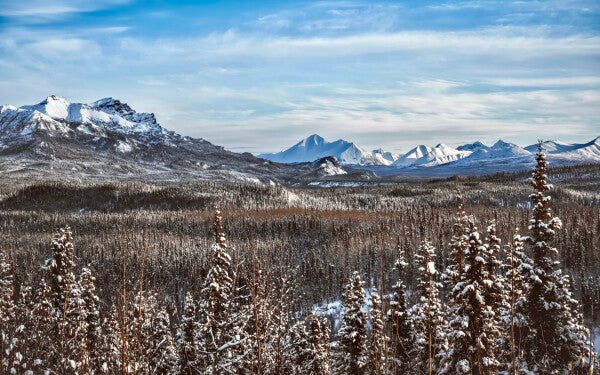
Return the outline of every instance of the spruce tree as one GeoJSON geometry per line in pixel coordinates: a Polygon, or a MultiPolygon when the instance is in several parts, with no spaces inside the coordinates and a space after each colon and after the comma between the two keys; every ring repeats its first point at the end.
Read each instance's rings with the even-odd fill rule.
{"type": "Polygon", "coordinates": [[[82,271],[79,282],[82,293],[83,307],[83,316],[82,322],[84,323],[83,344],[83,356],[81,360],[82,366],[82,372],[88,374],[101,374],[103,365],[102,344],[102,337],[100,315],[98,304],[99,299],[95,291],[95,278],[92,274],[90,269],[86,267],[82,271]]]}
{"type": "Polygon", "coordinates": [[[393,294],[388,315],[391,322],[391,345],[390,349],[391,363],[391,369],[392,374],[397,375],[409,373],[412,371],[414,363],[414,355],[416,351],[414,336],[414,330],[408,312],[406,297],[406,287],[402,279],[403,271],[408,264],[405,259],[404,252],[401,251],[394,267],[398,274],[398,278],[393,287],[393,294]]]}
{"type": "Polygon", "coordinates": [[[339,374],[356,375],[365,373],[368,356],[366,344],[367,337],[366,316],[362,309],[365,302],[365,298],[364,283],[356,270],[351,276],[347,284],[343,295],[344,309],[342,326],[338,333],[339,338],[335,356],[335,362],[334,373],[339,374]]]}
{"type": "Polygon", "coordinates": [[[214,242],[212,249],[210,268],[207,275],[202,293],[202,297],[200,329],[200,343],[206,349],[199,353],[199,366],[204,367],[206,374],[217,374],[222,372],[224,368],[232,369],[246,367],[251,350],[247,342],[247,325],[251,315],[247,303],[247,297],[241,294],[235,287],[236,276],[232,266],[227,243],[222,227],[222,220],[219,211],[216,211],[214,225],[214,242]]]}
{"type": "Polygon", "coordinates": [[[287,357],[287,365],[286,372],[296,375],[305,374],[309,365],[310,360],[309,341],[308,334],[306,331],[305,325],[303,321],[298,321],[290,327],[289,336],[289,345],[287,357]]]}
{"type": "Polygon", "coordinates": [[[328,322],[326,318],[322,319],[313,311],[309,321],[307,337],[306,354],[307,359],[303,374],[304,373],[314,375],[325,375],[329,374],[329,362],[328,349],[329,339],[328,322]]]}
{"type": "Polygon", "coordinates": [[[500,334],[494,311],[485,299],[486,289],[491,283],[487,270],[485,255],[485,249],[472,217],[469,222],[469,245],[465,253],[465,272],[461,275],[461,279],[457,282],[451,292],[455,303],[449,323],[448,339],[450,348],[444,358],[441,373],[448,374],[490,374],[496,372],[499,363],[496,357],[496,340],[500,334]]]}
{"type": "Polygon", "coordinates": [[[548,374],[567,372],[577,365],[585,351],[585,339],[571,324],[572,304],[565,303],[570,297],[557,261],[558,250],[551,245],[558,230],[562,228],[562,221],[557,217],[553,217],[550,207],[550,198],[547,194],[553,186],[547,182],[548,165],[540,140],[536,157],[536,165],[531,180],[534,190],[530,196],[533,207],[532,216],[529,221],[529,234],[527,240],[532,252],[533,267],[526,281],[529,287],[524,309],[528,322],[524,336],[526,340],[524,347],[525,357],[529,370],[548,374]]]}
{"type": "Polygon", "coordinates": [[[387,373],[387,348],[388,338],[386,334],[381,299],[377,290],[374,287],[371,292],[371,309],[370,313],[371,323],[371,333],[369,343],[369,356],[368,360],[367,373],[371,374],[382,375],[387,373]]]}
{"type": "Polygon", "coordinates": [[[163,375],[169,375],[174,373],[177,365],[177,355],[170,329],[170,320],[167,312],[164,306],[152,305],[149,314],[149,324],[147,327],[147,337],[146,354],[148,361],[149,372],[152,374],[163,375]]]}
{"type": "Polygon", "coordinates": [[[501,272],[503,268],[503,264],[499,258],[501,250],[501,240],[496,233],[496,222],[494,219],[488,226],[486,231],[487,233],[483,250],[483,256],[486,265],[485,270],[486,279],[484,282],[484,298],[487,304],[496,313],[496,317],[499,321],[500,313],[507,308],[504,291],[505,281],[504,276],[501,272]]]}
{"type": "Polygon", "coordinates": [[[523,239],[518,232],[513,236],[513,240],[509,247],[506,256],[506,261],[503,267],[505,284],[505,294],[506,308],[501,311],[501,326],[505,333],[503,342],[501,344],[501,357],[504,364],[504,369],[509,373],[513,375],[517,374],[522,367],[521,361],[522,357],[523,332],[527,324],[527,319],[524,313],[524,305],[527,292],[525,280],[532,268],[531,261],[525,253],[523,239]]]}
{"type": "Polygon", "coordinates": [[[28,339],[29,343],[28,348],[30,352],[28,355],[32,360],[31,367],[34,373],[44,374],[47,372],[55,371],[56,339],[56,330],[57,320],[51,298],[52,293],[49,286],[44,279],[42,279],[35,296],[31,317],[29,330],[35,334],[28,339]]]}
{"type": "Polygon", "coordinates": [[[0,369],[5,373],[9,373],[13,370],[15,365],[12,360],[15,346],[16,315],[16,307],[14,301],[14,276],[10,264],[7,263],[4,253],[0,252],[0,369]]]}
{"type": "Polygon", "coordinates": [[[82,303],[80,290],[75,277],[75,258],[72,233],[68,226],[58,231],[52,241],[52,257],[45,263],[48,275],[54,327],[52,336],[55,341],[50,358],[50,365],[53,370],[61,373],[68,374],[79,372],[81,353],[83,346],[82,303]]]}
{"type": "MultiPolygon", "coordinates": [[[[465,252],[468,246],[469,222],[469,218],[464,210],[464,201],[462,195],[458,194],[456,198],[456,211],[452,228],[453,234],[449,244],[450,248],[449,263],[442,276],[449,290],[461,279],[462,274],[464,271],[464,264],[465,252]]],[[[453,304],[451,299],[447,302],[451,305],[453,304]]]]}
{"type": "Polygon", "coordinates": [[[196,307],[195,302],[190,293],[188,293],[185,300],[184,313],[182,317],[177,339],[177,349],[178,355],[177,374],[182,375],[197,375],[202,373],[202,368],[198,363],[198,355],[199,351],[207,351],[206,347],[198,348],[197,341],[198,326],[196,320],[196,307]]]}
{"type": "Polygon", "coordinates": [[[417,288],[419,293],[419,301],[409,310],[412,318],[416,336],[416,347],[417,349],[415,374],[432,374],[438,371],[440,359],[447,350],[447,343],[445,335],[446,323],[439,296],[439,290],[440,284],[436,280],[437,271],[435,265],[435,249],[427,240],[423,240],[418,250],[415,254],[415,262],[418,268],[417,288]]]}

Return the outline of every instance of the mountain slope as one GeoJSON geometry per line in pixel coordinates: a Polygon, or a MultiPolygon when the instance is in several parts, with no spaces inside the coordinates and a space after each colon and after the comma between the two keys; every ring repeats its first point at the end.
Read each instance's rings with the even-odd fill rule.
{"type": "Polygon", "coordinates": [[[71,103],[57,96],[50,96],[40,103],[18,108],[6,105],[0,108],[0,170],[6,173],[58,173],[96,176],[129,177],[187,178],[216,179],[236,181],[292,181],[300,168],[306,173],[311,170],[311,166],[292,166],[262,160],[248,153],[241,154],[230,152],[205,140],[182,136],[161,127],[152,113],[138,113],[125,103],[112,98],[105,98],[89,104],[71,103]]]}

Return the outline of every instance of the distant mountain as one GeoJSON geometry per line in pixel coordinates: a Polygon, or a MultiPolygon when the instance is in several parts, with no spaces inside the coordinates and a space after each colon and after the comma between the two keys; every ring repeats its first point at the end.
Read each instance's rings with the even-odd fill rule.
{"type": "Polygon", "coordinates": [[[317,134],[313,134],[287,149],[277,153],[268,153],[258,155],[259,157],[276,162],[285,163],[290,163],[311,162],[329,156],[335,157],[341,164],[354,165],[381,165],[381,159],[385,158],[382,154],[380,159],[351,142],[346,141],[341,139],[333,142],[328,142],[323,138],[317,134]]]}
{"type": "Polygon", "coordinates": [[[460,151],[469,151],[474,152],[482,149],[486,149],[487,150],[491,148],[487,146],[486,145],[479,141],[459,146],[456,149],[460,151]]]}
{"type": "Polygon", "coordinates": [[[414,164],[416,160],[420,159],[432,151],[432,149],[424,145],[419,145],[409,151],[405,154],[401,156],[394,161],[393,165],[397,167],[405,167],[414,164]]]}
{"type": "MultiPolygon", "coordinates": [[[[589,142],[580,144],[572,143],[574,144],[557,141],[549,141],[543,142],[542,146],[546,153],[552,156],[565,159],[578,160],[583,162],[590,161],[600,161],[600,137],[598,137],[589,142]]],[[[535,144],[526,147],[525,149],[531,152],[537,152],[537,145],[535,144]]]]}
{"type": "Polygon", "coordinates": [[[391,165],[398,159],[400,155],[395,153],[389,152],[384,151],[384,150],[380,148],[372,151],[371,153],[376,160],[377,164],[382,165],[391,165]]]}
{"type": "Polygon", "coordinates": [[[430,167],[449,163],[457,160],[462,159],[470,155],[472,153],[469,151],[460,151],[451,147],[449,147],[443,144],[438,144],[426,154],[420,158],[416,159],[414,163],[410,166],[430,167]]]}
{"type": "Polygon", "coordinates": [[[491,158],[505,158],[516,157],[520,156],[531,155],[531,153],[523,148],[514,144],[505,142],[499,139],[492,147],[488,147],[484,145],[475,149],[463,162],[471,162],[478,159],[491,158]]]}
{"type": "Polygon", "coordinates": [[[50,173],[81,176],[135,177],[180,178],[186,176],[195,178],[240,181],[293,181],[298,172],[309,173],[312,167],[308,165],[292,166],[265,161],[248,153],[240,154],[228,151],[205,140],[182,136],[161,127],[152,113],[138,113],[127,104],[112,98],[106,98],[88,104],[70,103],[61,97],[50,96],[38,104],[16,107],[8,105],[0,106],[0,172],[13,174],[24,173],[45,174],[50,173]]]}

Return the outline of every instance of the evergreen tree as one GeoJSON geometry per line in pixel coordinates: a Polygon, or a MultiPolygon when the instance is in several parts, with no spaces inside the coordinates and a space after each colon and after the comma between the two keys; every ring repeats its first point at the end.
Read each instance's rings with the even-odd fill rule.
{"type": "Polygon", "coordinates": [[[56,329],[57,320],[51,300],[52,291],[44,279],[42,279],[38,288],[34,301],[33,309],[31,313],[30,327],[29,330],[34,333],[28,340],[29,343],[28,348],[31,352],[27,355],[31,358],[31,368],[34,373],[44,374],[47,372],[51,373],[55,368],[54,364],[56,352],[56,329]]]}
{"type": "Polygon", "coordinates": [[[343,295],[344,307],[343,324],[338,334],[339,338],[336,354],[334,374],[356,375],[365,373],[368,356],[366,344],[367,337],[366,318],[365,314],[362,310],[365,300],[364,283],[356,270],[351,276],[346,287],[343,295]]]}
{"type": "Polygon", "coordinates": [[[408,313],[406,298],[406,287],[401,277],[404,269],[408,264],[405,259],[404,253],[402,250],[398,259],[395,263],[395,269],[398,274],[398,278],[393,287],[393,296],[390,302],[389,318],[391,322],[391,346],[390,350],[391,360],[391,372],[395,375],[406,374],[411,372],[414,364],[414,355],[416,350],[414,336],[414,331],[411,320],[408,313]]]}
{"type": "Polygon", "coordinates": [[[31,371],[34,361],[32,356],[33,350],[32,345],[33,341],[38,339],[38,332],[33,331],[33,317],[32,313],[34,309],[32,290],[31,286],[22,285],[18,295],[18,299],[14,305],[14,322],[10,347],[8,352],[4,352],[10,366],[8,373],[13,373],[19,374],[31,371]]]}
{"type": "MultiPolygon", "coordinates": [[[[455,284],[461,280],[462,274],[464,271],[464,262],[466,249],[468,248],[469,222],[469,218],[464,210],[464,201],[462,195],[458,194],[456,198],[456,212],[452,229],[453,229],[453,235],[449,244],[450,248],[449,263],[443,275],[442,276],[447,285],[448,289],[452,289],[455,284]]],[[[451,297],[447,304],[452,305],[451,297]]]]}
{"type": "Polygon", "coordinates": [[[121,374],[127,374],[128,352],[128,344],[126,326],[120,322],[125,315],[122,308],[114,305],[110,315],[104,322],[106,329],[102,343],[102,373],[121,374]]]}
{"type": "Polygon", "coordinates": [[[517,232],[513,237],[512,243],[507,247],[506,262],[502,267],[504,272],[505,288],[504,287],[505,308],[500,311],[501,316],[500,320],[502,328],[505,334],[503,340],[500,345],[501,361],[505,370],[512,375],[517,374],[522,367],[522,347],[524,336],[523,337],[524,330],[527,325],[527,319],[524,313],[527,291],[527,285],[525,281],[532,269],[531,260],[527,256],[524,249],[523,238],[519,233],[517,228],[517,232]]]}
{"type": "Polygon", "coordinates": [[[103,363],[102,348],[102,335],[100,323],[100,313],[98,309],[98,297],[95,291],[95,278],[92,274],[90,268],[83,268],[79,281],[82,293],[83,305],[83,317],[82,321],[85,324],[83,336],[83,357],[81,360],[82,372],[86,374],[101,374],[103,363]]]}
{"type": "Polygon", "coordinates": [[[9,373],[14,365],[11,360],[14,343],[13,340],[15,335],[16,323],[15,319],[16,309],[14,302],[14,276],[11,267],[6,261],[4,253],[0,253],[0,368],[2,372],[9,373]]]}
{"type": "Polygon", "coordinates": [[[289,343],[290,341],[289,351],[287,357],[287,364],[288,362],[287,372],[296,375],[300,375],[305,374],[309,366],[310,356],[308,335],[305,328],[303,321],[298,321],[290,328],[289,337],[289,343]]]}
{"type": "Polygon", "coordinates": [[[169,317],[164,306],[150,305],[149,316],[149,324],[147,327],[147,341],[146,354],[148,361],[149,373],[160,375],[169,375],[174,373],[177,365],[177,355],[171,334],[169,317]]]}
{"type": "Polygon", "coordinates": [[[54,331],[52,336],[55,340],[55,344],[52,349],[53,353],[50,357],[52,369],[60,373],[70,374],[79,372],[81,353],[83,346],[82,303],[80,290],[77,284],[74,272],[75,268],[75,259],[72,234],[70,228],[66,227],[59,230],[51,242],[52,256],[46,263],[46,268],[48,272],[50,292],[50,301],[52,305],[52,314],[54,318],[54,331]]]}
{"type": "Polygon", "coordinates": [[[416,359],[417,365],[415,371],[418,374],[432,374],[438,371],[440,357],[443,356],[447,348],[447,343],[445,335],[446,323],[439,296],[439,289],[440,284],[434,279],[437,272],[434,259],[435,255],[435,249],[427,240],[423,240],[421,245],[415,255],[415,262],[418,267],[418,282],[419,301],[412,307],[410,311],[416,335],[416,349],[417,347],[416,359]]]}
{"type": "Polygon", "coordinates": [[[329,374],[328,351],[329,335],[328,326],[328,322],[326,318],[322,319],[313,311],[309,321],[309,328],[307,337],[306,354],[306,365],[303,373],[313,375],[325,375],[329,374]]]}
{"type": "Polygon", "coordinates": [[[214,243],[212,247],[211,262],[202,293],[202,320],[200,324],[200,342],[205,349],[200,354],[199,366],[204,368],[207,374],[214,374],[221,373],[225,367],[231,369],[239,367],[244,367],[251,349],[246,347],[246,325],[250,319],[246,298],[236,293],[234,282],[236,276],[231,263],[231,256],[227,253],[228,245],[222,229],[220,212],[216,210],[214,226],[214,243]]]}
{"type": "Polygon", "coordinates": [[[487,270],[484,247],[477,228],[471,218],[469,224],[469,246],[465,253],[465,272],[461,275],[461,279],[454,287],[451,292],[455,303],[455,309],[451,311],[452,316],[449,325],[450,329],[448,333],[449,349],[444,358],[441,373],[450,374],[490,374],[495,372],[499,363],[496,357],[496,339],[500,334],[493,309],[485,299],[486,289],[491,283],[487,270]]]}
{"type": "Polygon", "coordinates": [[[381,375],[386,374],[387,370],[387,345],[388,339],[386,335],[383,313],[381,303],[381,299],[377,291],[374,287],[371,292],[371,309],[370,313],[371,317],[371,333],[369,345],[369,356],[368,360],[367,373],[372,374],[381,375]]]}
{"type": "Polygon", "coordinates": [[[198,329],[196,321],[196,306],[191,294],[187,293],[185,301],[184,313],[182,317],[180,328],[178,332],[177,349],[179,358],[177,368],[177,374],[184,375],[194,375],[201,374],[202,367],[198,365],[197,360],[199,350],[206,350],[206,348],[198,348],[196,340],[198,329]]]}
{"type": "Polygon", "coordinates": [[[485,271],[486,279],[484,282],[484,299],[487,305],[491,307],[493,311],[497,313],[496,318],[499,319],[500,313],[507,308],[504,292],[504,286],[506,283],[504,277],[500,272],[503,268],[503,264],[498,257],[501,251],[501,240],[496,233],[496,221],[494,220],[488,225],[487,230],[486,242],[483,248],[483,257],[485,261],[485,271]]]}
{"type": "Polygon", "coordinates": [[[525,343],[523,350],[529,370],[548,374],[568,372],[578,363],[585,350],[585,340],[571,324],[572,305],[564,302],[570,297],[557,262],[558,250],[551,246],[557,230],[562,229],[562,221],[557,217],[553,217],[550,207],[550,197],[545,194],[553,188],[547,181],[547,161],[540,141],[536,158],[536,165],[531,181],[535,191],[530,196],[533,207],[533,214],[529,221],[530,234],[526,241],[532,249],[533,267],[526,281],[529,285],[524,310],[528,323],[524,333],[525,343]]]}

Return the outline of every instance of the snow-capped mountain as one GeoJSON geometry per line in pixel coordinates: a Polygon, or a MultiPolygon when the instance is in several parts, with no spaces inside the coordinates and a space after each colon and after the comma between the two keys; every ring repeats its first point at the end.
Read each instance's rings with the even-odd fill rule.
{"type": "Polygon", "coordinates": [[[390,152],[388,151],[384,151],[384,150],[380,148],[372,151],[371,154],[379,165],[392,165],[400,156],[399,154],[390,152]]]}
{"type": "Polygon", "coordinates": [[[481,144],[481,146],[474,149],[471,153],[465,160],[468,161],[472,161],[477,159],[490,158],[505,158],[516,157],[530,155],[532,153],[517,145],[499,140],[493,146],[489,147],[481,144]]]}
{"type": "Polygon", "coordinates": [[[425,155],[415,160],[415,162],[410,166],[430,167],[449,163],[457,160],[462,159],[470,155],[472,151],[460,151],[444,144],[438,144],[425,155]]]}
{"type": "Polygon", "coordinates": [[[161,127],[152,113],[138,113],[125,103],[113,98],[106,98],[87,104],[70,102],[53,94],[38,104],[17,107],[9,105],[0,106],[0,171],[7,173],[21,173],[28,172],[42,174],[50,171],[98,176],[166,176],[163,178],[181,178],[182,174],[199,178],[222,179],[238,181],[290,181],[300,172],[309,173],[312,167],[307,165],[292,166],[265,161],[247,153],[240,154],[228,151],[205,140],[182,136],[161,127]]]}
{"type": "Polygon", "coordinates": [[[432,149],[424,145],[419,145],[409,151],[405,154],[399,157],[393,164],[394,166],[399,167],[404,167],[409,166],[415,163],[415,161],[423,157],[432,151],[432,149]]]}
{"type": "MultiPolygon", "coordinates": [[[[549,154],[550,158],[555,157],[567,159],[586,161],[600,161],[600,137],[598,137],[589,142],[580,144],[572,143],[568,143],[557,141],[549,141],[543,142],[542,146],[546,153],[549,154]]],[[[526,147],[525,149],[531,152],[537,152],[537,143],[526,147]]]]}
{"type": "Polygon", "coordinates": [[[333,142],[329,142],[317,134],[313,134],[287,149],[277,153],[268,153],[258,155],[259,157],[276,162],[285,163],[292,163],[311,162],[329,156],[335,157],[341,164],[354,165],[388,165],[389,163],[381,153],[379,159],[355,144],[341,139],[333,142]],[[386,160],[384,163],[378,160],[386,160]]]}

